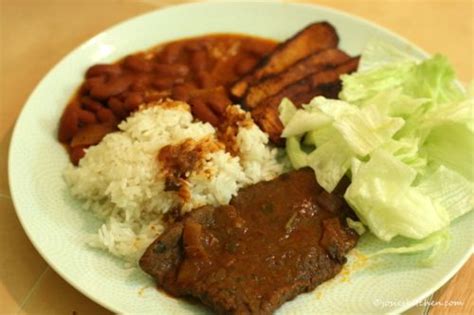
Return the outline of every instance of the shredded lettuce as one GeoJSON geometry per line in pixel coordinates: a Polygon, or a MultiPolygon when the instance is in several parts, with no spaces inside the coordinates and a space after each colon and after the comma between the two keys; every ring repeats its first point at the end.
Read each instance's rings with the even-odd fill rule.
{"type": "Polygon", "coordinates": [[[360,67],[357,73],[342,76],[343,88],[337,101],[318,96],[298,110],[287,98],[280,105],[280,118],[284,125],[283,137],[287,137],[287,153],[294,167],[299,168],[307,166],[313,168],[318,183],[330,193],[345,175],[352,179],[344,197],[354,210],[362,224],[379,239],[388,242],[396,238],[408,239],[406,246],[388,247],[379,254],[398,253],[410,253],[435,249],[447,243],[446,231],[451,221],[472,210],[474,206],[473,188],[474,184],[474,84],[467,94],[455,81],[455,73],[444,56],[437,55],[425,60],[415,58],[401,50],[381,42],[372,42],[362,54],[360,67]]]}

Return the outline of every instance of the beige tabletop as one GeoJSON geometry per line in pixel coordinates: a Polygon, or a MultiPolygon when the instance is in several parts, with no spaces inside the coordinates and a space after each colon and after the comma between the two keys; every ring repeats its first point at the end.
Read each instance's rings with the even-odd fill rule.
{"type": "MultiPolygon", "coordinates": [[[[20,226],[11,201],[7,177],[7,160],[8,148],[14,123],[28,96],[38,82],[54,64],[77,45],[106,28],[127,18],[155,9],[160,6],[184,2],[177,0],[29,0],[0,0],[0,27],[1,31],[0,52],[0,243],[0,314],[24,313],[39,314],[100,314],[109,312],[84,296],[59,277],[36,252],[20,226]]],[[[467,0],[419,0],[413,1],[405,0],[385,1],[367,0],[347,1],[309,0],[303,2],[316,3],[340,9],[366,18],[391,29],[419,45],[430,53],[441,52],[448,56],[462,81],[467,82],[473,78],[474,2],[467,0]]],[[[474,314],[474,297],[473,290],[474,261],[472,257],[456,276],[432,297],[439,303],[433,303],[428,314],[474,314]],[[451,301],[461,301],[462,305],[446,306],[451,301]]],[[[407,314],[423,314],[427,309],[423,306],[418,306],[410,310],[407,314]]]]}

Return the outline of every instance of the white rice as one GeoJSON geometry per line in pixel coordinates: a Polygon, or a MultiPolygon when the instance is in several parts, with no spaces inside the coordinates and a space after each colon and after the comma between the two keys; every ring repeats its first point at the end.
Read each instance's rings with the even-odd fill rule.
{"type": "Polygon", "coordinates": [[[240,153],[234,157],[223,149],[207,154],[202,168],[190,173],[187,180],[191,197],[185,204],[174,191],[165,191],[165,179],[157,158],[158,150],[167,145],[177,145],[188,139],[201,140],[209,136],[217,142],[215,130],[210,124],[194,121],[188,105],[181,102],[170,102],[166,105],[150,106],[136,113],[119,125],[120,131],[108,135],[97,145],[89,148],[77,167],[69,165],[63,175],[72,195],[82,201],[84,208],[90,210],[105,221],[89,244],[131,261],[135,261],[163,229],[161,218],[163,214],[174,207],[181,205],[184,212],[203,205],[226,205],[241,187],[264,180],[270,180],[283,172],[283,165],[277,161],[277,149],[268,146],[268,136],[254,124],[239,128],[237,139],[240,153]]]}

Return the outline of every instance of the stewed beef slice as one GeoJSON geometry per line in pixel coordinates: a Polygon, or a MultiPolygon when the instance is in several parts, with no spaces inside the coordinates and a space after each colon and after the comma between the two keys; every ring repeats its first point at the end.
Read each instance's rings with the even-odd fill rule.
{"type": "Polygon", "coordinates": [[[159,287],[175,296],[193,296],[220,314],[270,314],[284,302],[313,289],[323,282],[334,277],[341,270],[347,252],[355,246],[358,238],[356,233],[345,225],[345,218],[352,213],[342,196],[344,184],[331,194],[324,191],[316,182],[314,172],[307,168],[284,174],[273,180],[256,184],[242,189],[229,205],[214,208],[206,206],[192,211],[179,221],[169,226],[156,241],[149,246],[140,261],[141,268],[154,277],[159,287]]]}

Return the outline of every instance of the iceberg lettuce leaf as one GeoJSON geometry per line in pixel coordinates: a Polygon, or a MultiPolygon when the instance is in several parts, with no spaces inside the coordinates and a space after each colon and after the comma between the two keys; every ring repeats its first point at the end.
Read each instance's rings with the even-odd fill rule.
{"type": "Polygon", "coordinates": [[[413,67],[411,72],[406,78],[403,84],[404,90],[409,96],[420,98],[427,98],[438,104],[462,100],[464,97],[464,93],[455,81],[455,73],[445,56],[437,54],[430,58],[424,61],[415,67],[413,67]]]}
{"type": "Polygon", "coordinates": [[[381,42],[371,42],[362,54],[360,68],[356,73],[342,76],[343,87],[338,101],[318,96],[298,110],[287,99],[280,107],[281,119],[285,127],[284,134],[287,138],[287,153],[295,168],[309,166],[314,169],[318,183],[330,193],[344,175],[352,180],[345,193],[345,199],[355,211],[360,221],[379,239],[388,242],[393,239],[405,238],[411,241],[397,248],[390,245],[379,254],[430,251],[434,252],[448,242],[445,231],[450,222],[473,209],[474,157],[474,83],[467,94],[455,80],[455,73],[445,57],[437,55],[425,60],[411,57],[409,53],[381,42]]]}
{"type": "Polygon", "coordinates": [[[417,188],[424,194],[447,209],[451,221],[468,212],[474,207],[474,187],[472,183],[462,176],[455,172],[441,165],[434,173],[427,176],[421,180],[417,188]]]}
{"type": "Polygon", "coordinates": [[[451,239],[448,229],[444,229],[431,234],[425,238],[420,240],[416,240],[405,238],[397,238],[395,243],[400,243],[403,245],[394,246],[391,242],[387,243],[386,247],[373,253],[368,254],[368,257],[375,257],[390,254],[408,254],[429,253],[417,262],[419,265],[428,267],[433,265],[433,264],[440,255],[444,253],[448,246],[451,239]]]}
{"type": "Polygon", "coordinates": [[[308,112],[302,109],[298,109],[294,114],[291,119],[286,126],[282,134],[282,137],[288,137],[297,136],[318,128],[320,128],[330,123],[331,122],[331,118],[319,111],[308,112]]]}
{"type": "Polygon", "coordinates": [[[345,194],[345,198],[352,207],[362,222],[368,226],[371,232],[384,241],[389,241],[394,237],[399,235],[415,239],[421,239],[449,225],[449,217],[445,209],[440,205],[432,200],[421,191],[412,185],[417,173],[414,170],[388,153],[380,149],[371,154],[370,160],[358,167],[357,171],[352,171],[352,181],[345,194]]]}
{"type": "Polygon", "coordinates": [[[358,71],[362,72],[376,68],[379,68],[385,65],[390,64],[394,64],[402,62],[410,62],[417,63],[421,61],[421,59],[414,56],[414,52],[407,46],[402,49],[395,47],[388,43],[378,38],[374,38],[369,40],[365,47],[359,63],[358,71]]]}
{"type": "Polygon", "coordinates": [[[287,125],[295,113],[296,113],[297,109],[294,105],[288,98],[284,98],[281,102],[279,106],[279,118],[283,125],[287,125]]]}
{"type": "Polygon", "coordinates": [[[294,169],[299,169],[308,165],[308,154],[302,150],[299,137],[294,136],[286,139],[286,148],[288,157],[294,169]]]}
{"type": "Polygon", "coordinates": [[[339,135],[336,132],[331,140],[317,147],[314,151],[310,153],[307,160],[310,167],[315,171],[317,181],[327,192],[332,192],[342,178],[349,169],[351,164],[351,160],[354,154],[349,148],[343,138],[339,135]]]}
{"type": "Polygon", "coordinates": [[[429,160],[429,162],[436,163],[436,165],[443,165],[448,168],[459,173],[471,182],[474,181],[474,169],[473,165],[474,157],[474,132],[470,130],[467,126],[459,124],[445,124],[432,129],[425,141],[421,149],[425,153],[429,160]]]}
{"type": "Polygon", "coordinates": [[[416,64],[413,62],[406,61],[393,64],[389,64],[366,71],[358,72],[348,75],[341,76],[343,88],[339,95],[339,99],[352,103],[358,104],[359,102],[375,96],[379,92],[402,87],[404,83],[412,72],[416,64]]]}

